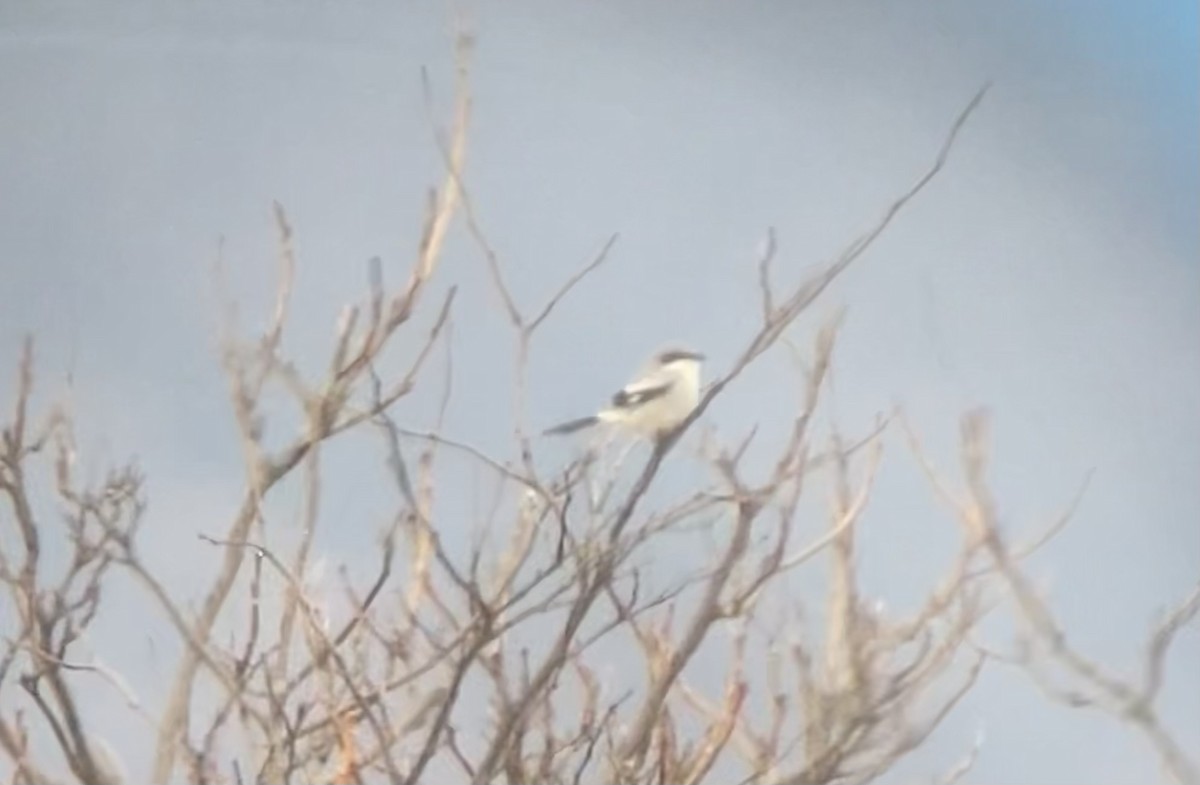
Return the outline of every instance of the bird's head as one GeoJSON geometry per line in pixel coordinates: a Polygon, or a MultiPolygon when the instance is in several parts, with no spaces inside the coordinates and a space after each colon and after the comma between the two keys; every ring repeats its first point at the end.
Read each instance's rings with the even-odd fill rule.
{"type": "Polygon", "coordinates": [[[674,346],[664,349],[655,355],[655,362],[661,367],[666,367],[678,364],[690,364],[699,365],[705,358],[704,354],[682,347],[674,346]]]}

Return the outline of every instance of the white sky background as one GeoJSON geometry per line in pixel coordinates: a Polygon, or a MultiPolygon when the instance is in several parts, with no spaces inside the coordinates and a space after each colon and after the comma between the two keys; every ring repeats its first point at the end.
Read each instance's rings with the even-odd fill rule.
{"type": "MultiPolygon", "coordinates": [[[[951,120],[985,78],[996,83],[939,179],[823,301],[817,316],[850,307],[836,366],[838,422],[851,431],[901,401],[947,466],[962,409],[985,403],[995,414],[997,498],[1014,533],[1045,523],[1072,497],[1089,467],[1096,473],[1074,523],[1033,565],[1078,646],[1123,669],[1134,667],[1156,610],[1185,595],[1200,574],[1200,355],[1198,102],[1195,10],[1162,0],[1134,13],[1080,2],[1047,14],[1026,4],[849,3],[504,4],[479,8],[467,186],[521,301],[539,303],[613,232],[622,234],[610,262],[555,314],[533,357],[530,410],[539,425],[582,414],[662,342],[678,339],[703,348],[723,370],[758,318],[754,252],[768,225],[778,228],[780,281],[796,281],[864,227],[931,162],[951,120]]],[[[215,350],[210,264],[220,235],[247,322],[266,316],[274,261],[271,199],[284,203],[298,235],[300,278],[289,346],[311,361],[325,355],[339,307],[362,292],[367,258],[381,254],[391,281],[401,281],[417,242],[424,191],[441,173],[421,99],[419,67],[428,65],[443,110],[450,100],[449,10],[433,4],[239,2],[219,5],[0,4],[0,368],[13,368],[22,333],[36,333],[43,389],[61,391],[70,368],[92,468],[134,454],[150,477],[146,547],[184,593],[206,582],[218,555],[197,545],[195,532],[219,533],[237,501],[241,469],[215,350]]],[[[906,773],[930,774],[957,760],[981,720],[988,730],[975,781],[1153,782],[1158,770],[1144,743],[1106,717],[1048,707],[1030,683],[995,670],[906,773]]],[[[461,232],[451,240],[435,293],[459,283],[451,433],[499,452],[506,446],[510,344],[478,254],[461,232]]],[[[863,569],[884,600],[903,608],[945,556],[945,526],[897,440],[864,539],[863,569]]],[[[106,662],[125,668],[151,708],[174,663],[136,593],[121,589],[94,642],[106,662]]],[[[326,493],[321,551],[356,575],[375,569],[374,540],[390,501],[345,480],[326,493]]],[[[1200,739],[1200,636],[1194,628],[1179,636],[1162,711],[1184,746],[1200,739]]],[[[709,416],[724,435],[788,412],[778,363],[749,374],[709,416]]],[[[373,455],[361,444],[332,448],[324,461],[355,478],[381,476],[373,455]]],[[[137,722],[121,718],[106,727],[136,774],[144,763],[137,722]]],[[[121,702],[102,686],[89,709],[96,718],[117,711],[121,702]]]]}

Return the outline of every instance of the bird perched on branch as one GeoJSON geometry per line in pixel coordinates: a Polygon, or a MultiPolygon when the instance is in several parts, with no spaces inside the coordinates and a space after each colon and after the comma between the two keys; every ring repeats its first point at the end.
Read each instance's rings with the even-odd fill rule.
{"type": "Polygon", "coordinates": [[[610,403],[594,415],[569,421],[545,430],[544,435],[559,435],[572,433],[602,423],[612,424],[646,438],[658,439],[678,427],[694,410],[699,400],[701,363],[705,355],[684,348],[673,347],[658,351],[637,377],[612,396],[610,403]]]}

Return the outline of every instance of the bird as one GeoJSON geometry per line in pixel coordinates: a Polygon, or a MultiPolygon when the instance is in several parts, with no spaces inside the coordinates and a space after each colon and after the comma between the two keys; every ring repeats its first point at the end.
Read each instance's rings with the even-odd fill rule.
{"type": "Polygon", "coordinates": [[[545,430],[543,435],[561,435],[570,434],[603,423],[615,425],[640,437],[658,440],[678,427],[693,411],[699,402],[701,363],[705,358],[703,354],[677,345],[658,351],[635,378],[612,396],[609,404],[594,415],[569,421],[545,430]]]}

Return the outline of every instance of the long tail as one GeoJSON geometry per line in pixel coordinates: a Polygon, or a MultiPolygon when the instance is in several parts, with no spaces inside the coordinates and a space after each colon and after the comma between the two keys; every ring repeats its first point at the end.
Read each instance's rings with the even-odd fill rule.
{"type": "Polygon", "coordinates": [[[543,431],[543,435],[562,435],[572,433],[594,425],[599,422],[599,418],[595,415],[566,422],[543,431]]]}

